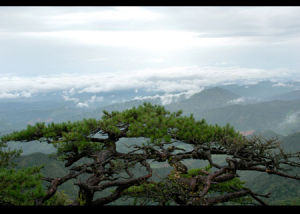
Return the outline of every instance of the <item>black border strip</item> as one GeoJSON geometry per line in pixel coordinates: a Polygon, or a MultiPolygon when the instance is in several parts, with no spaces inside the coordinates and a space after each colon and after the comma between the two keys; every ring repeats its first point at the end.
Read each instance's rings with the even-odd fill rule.
{"type": "Polygon", "coordinates": [[[239,0],[193,0],[172,0],[111,0],[0,0],[0,6],[300,6],[300,0],[278,0],[280,1],[272,0],[262,0],[258,1],[244,0],[243,1],[239,0]]]}

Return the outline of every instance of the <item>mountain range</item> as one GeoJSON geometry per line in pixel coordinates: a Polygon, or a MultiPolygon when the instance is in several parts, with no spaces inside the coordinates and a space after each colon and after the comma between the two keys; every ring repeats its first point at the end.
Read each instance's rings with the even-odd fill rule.
{"type": "MultiPolygon", "coordinates": [[[[221,85],[205,88],[201,91],[188,96],[182,94],[171,96],[171,103],[162,101],[163,94],[152,94],[141,91],[131,91],[125,99],[122,94],[115,95],[114,99],[119,99],[118,103],[95,101],[91,102],[93,96],[98,97],[103,96],[102,101],[111,99],[113,94],[92,94],[84,93],[77,97],[70,92],[67,100],[64,93],[51,93],[47,96],[35,97],[27,99],[0,100],[0,135],[16,130],[24,128],[29,124],[37,122],[51,122],[74,121],[86,118],[100,118],[103,110],[112,111],[119,111],[143,104],[143,102],[149,102],[153,104],[164,105],[167,110],[172,111],[183,110],[184,115],[193,114],[196,119],[205,119],[208,123],[221,125],[230,124],[243,134],[249,136],[254,135],[261,135],[267,138],[278,137],[283,148],[287,151],[300,151],[300,92],[299,88],[300,84],[296,82],[283,84],[267,81],[248,85],[233,84],[229,85],[221,85]],[[88,107],[77,107],[78,102],[89,103],[88,107]]],[[[285,200],[297,201],[300,193],[299,182],[259,173],[241,172],[241,178],[258,193],[272,192],[272,196],[268,201],[275,204],[289,203],[285,200]]],[[[20,167],[44,164],[45,166],[42,172],[47,176],[60,176],[67,172],[62,163],[48,156],[56,151],[51,144],[33,142],[23,143],[9,142],[10,148],[23,148],[23,154],[17,161],[20,167]]],[[[70,182],[60,189],[72,196],[76,191],[70,182]]],[[[153,167],[161,174],[166,173],[170,170],[158,164],[153,167]]],[[[126,145],[130,143],[124,139],[119,142],[117,149],[126,150],[126,145]]],[[[194,161],[187,161],[188,167],[194,167],[194,161]]]]}
{"type": "MultiPolygon", "coordinates": [[[[256,84],[244,85],[232,84],[206,88],[199,92],[187,97],[181,94],[166,104],[164,104],[165,108],[170,111],[183,110],[184,115],[193,114],[196,119],[200,119],[204,118],[208,123],[215,124],[224,125],[228,123],[232,125],[238,130],[246,133],[270,130],[281,135],[286,135],[300,131],[300,91],[298,82],[292,82],[284,84],[275,83],[270,81],[264,81],[256,84]],[[269,96],[266,98],[266,91],[269,91],[269,96]]],[[[100,118],[103,110],[112,111],[121,111],[125,109],[140,105],[144,102],[148,102],[155,104],[163,105],[161,94],[157,94],[153,96],[148,92],[139,90],[128,92],[127,98],[131,96],[129,100],[122,102],[97,105],[98,102],[94,102],[95,107],[81,108],[76,106],[74,101],[66,100],[61,96],[67,92],[42,94],[26,99],[0,99],[0,134],[4,134],[16,130],[23,129],[29,124],[33,124],[37,122],[52,122],[73,121],[80,120],[84,118],[100,118]],[[136,99],[141,96],[144,99],[136,99]]],[[[79,96],[92,100],[88,97],[96,97],[101,95],[83,93],[79,96]]],[[[124,92],[119,95],[115,94],[119,100],[127,100],[123,98],[124,92]]],[[[104,100],[108,98],[114,94],[105,93],[104,100]]],[[[69,94],[75,93],[71,91],[69,94]]]]}

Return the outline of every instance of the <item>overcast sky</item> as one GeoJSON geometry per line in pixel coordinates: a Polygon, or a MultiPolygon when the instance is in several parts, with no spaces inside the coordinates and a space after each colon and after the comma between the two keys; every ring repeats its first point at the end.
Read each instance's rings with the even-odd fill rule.
{"type": "Polygon", "coordinates": [[[149,90],[160,91],[167,93],[175,93],[199,91],[202,87],[223,82],[254,82],[258,80],[300,80],[300,7],[125,7],[0,7],[0,97],[29,96],[36,92],[60,89],[81,92],[98,92],[132,88],[137,89],[145,88],[149,90]]]}

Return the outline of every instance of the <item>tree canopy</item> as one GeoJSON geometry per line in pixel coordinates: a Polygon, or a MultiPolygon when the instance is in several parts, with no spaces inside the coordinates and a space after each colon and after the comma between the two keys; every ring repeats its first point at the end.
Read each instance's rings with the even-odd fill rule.
{"type": "MultiPolygon", "coordinates": [[[[239,178],[238,171],[247,170],[268,173],[292,179],[300,180],[299,176],[289,173],[289,168],[299,168],[300,152],[288,153],[282,150],[277,139],[266,139],[259,137],[245,138],[229,124],[223,127],[209,124],[204,120],[197,121],[193,116],[182,116],[182,111],[174,112],[169,112],[162,106],[145,103],[143,105],[119,112],[115,111],[110,112],[104,111],[101,119],[85,119],[81,121],[44,124],[46,123],[37,123],[33,126],[29,125],[26,129],[2,136],[0,143],[3,145],[10,141],[44,141],[54,145],[57,149],[57,157],[65,163],[65,167],[69,168],[69,173],[61,177],[42,177],[41,179],[48,182],[47,190],[42,194],[36,190],[34,205],[46,205],[54,196],[59,186],[70,180],[74,180],[74,184],[79,188],[77,199],[73,201],[71,205],[106,205],[119,199],[129,197],[161,205],[175,204],[182,205],[213,205],[222,203],[257,204],[266,205],[262,198],[270,196],[257,194],[245,187],[243,182],[239,178]],[[151,179],[153,175],[153,168],[151,164],[153,161],[167,164],[173,168],[169,175],[158,180],[151,179]],[[116,144],[121,138],[132,139],[146,138],[146,143],[132,145],[129,152],[118,151],[116,144]],[[183,163],[186,160],[198,160],[206,162],[206,167],[190,168],[183,163]],[[225,160],[220,163],[214,161],[213,156],[219,156],[225,160]],[[192,148],[180,147],[177,142],[192,148]]],[[[9,153],[12,157],[15,153],[9,153]]]]}

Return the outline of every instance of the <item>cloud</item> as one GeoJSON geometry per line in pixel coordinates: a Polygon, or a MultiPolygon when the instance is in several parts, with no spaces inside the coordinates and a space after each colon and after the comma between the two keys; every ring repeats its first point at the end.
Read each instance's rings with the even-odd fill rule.
{"type": "Polygon", "coordinates": [[[177,8],[169,7],[165,7],[157,9],[162,13],[168,14],[164,21],[169,24],[170,27],[175,26],[183,30],[195,30],[205,32],[204,36],[213,37],[234,37],[238,36],[247,37],[259,37],[262,39],[268,37],[274,37],[299,34],[300,27],[298,21],[300,17],[299,13],[300,7],[221,7],[181,7],[177,8]],[[206,17],[204,18],[198,18],[200,17],[206,17]]]}
{"type": "Polygon", "coordinates": [[[233,46],[248,45],[268,46],[281,43],[292,42],[299,42],[300,26],[298,21],[300,18],[300,7],[294,7],[200,7],[74,7],[49,7],[37,8],[33,7],[19,8],[0,8],[1,15],[4,21],[0,22],[0,32],[7,33],[10,38],[12,34],[43,39],[51,39],[55,41],[62,40],[66,42],[81,43],[88,45],[93,45],[126,46],[159,50],[188,47],[233,46]]]}
{"type": "Polygon", "coordinates": [[[278,82],[274,84],[273,83],[272,87],[288,87],[292,88],[295,86],[293,85],[288,83],[278,82]]]}
{"type": "Polygon", "coordinates": [[[0,99],[6,99],[17,98],[24,97],[26,98],[31,97],[31,93],[26,91],[14,92],[8,92],[2,91],[4,92],[0,92],[0,99]]]}
{"type": "Polygon", "coordinates": [[[101,102],[105,99],[104,98],[103,96],[98,96],[94,95],[89,98],[88,100],[82,101],[81,102],[80,98],[74,97],[69,97],[68,92],[70,95],[74,95],[76,93],[74,88],[73,88],[68,91],[64,91],[62,96],[65,101],[71,101],[75,103],[77,107],[83,108],[85,107],[89,107],[89,103],[90,104],[97,102],[101,102]]]}
{"type": "Polygon", "coordinates": [[[93,95],[87,102],[89,103],[100,102],[104,100],[104,97],[102,96],[98,97],[100,96],[93,95]]]}
{"type": "Polygon", "coordinates": [[[99,26],[102,30],[115,29],[127,30],[142,29],[152,30],[157,29],[191,31],[203,32],[202,37],[227,37],[246,36],[264,37],[269,36],[273,37],[291,35],[298,35],[300,28],[299,24],[300,14],[300,7],[201,7],[123,7],[44,7],[40,8],[32,7],[10,7],[0,8],[0,11],[4,21],[0,23],[0,28],[9,31],[32,31],[49,31],[67,29],[85,30],[99,28],[99,26]]]}
{"type": "Polygon", "coordinates": [[[92,98],[89,102],[77,99],[75,95],[79,93],[95,93],[131,89],[161,92],[168,95],[163,98],[164,102],[168,103],[169,96],[181,93],[192,93],[206,86],[222,83],[244,82],[249,83],[261,80],[275,80],[281,82],[292,80],[300,80],[299,68],[300,46],[300,7],[138,7],[6,7],[0,9],[1,16],[0,27],[0,62],[1,66],[0,77],[0,98],[27,97],[39,92],[60,90],[69,92],[64,95],[64,99],[77,103],[83,107],[102,98],[92,98]]]}
{"type": "Polygon", "coordinates": [[[71,101],[76,103],[80,101],[79,100],[78,98],[73,98],[66,95],[62,95],[63,99],[66,101],[71,101]]]}
{"type": "Polygon", "coordinates": [[[1,17],[7,21],[3,22],[0,22],[0,30],[11,31],[32,31],[30,30],[41,31],[54,30],[70,28],[88,29],[92,27],[97,27],[101,26],[101,29],[110,29],[116,26],[124,27],[129,22],[132,24],[146,23],[150,21],[154,21],[162,17],[164,15],[143,7],[125,7],[120,7],[10,7],[0,8],[1,17]]]}
{"type": "Polygon", "coordinates": [[[79,103],[78,102],[76,106],[82,108],[88,107],[89,106],[88,103],[84,103],[80,102],[79,103]]]}
{"type": "Polygon", "coordinates": [[[19,33],[19,35],[29,39],[31,38],[50,41],[64,41],[70,44],[81,44],[91,46],[117,47],[134,49],[139,48],[157,51],[157,50],[164,51],[184,49],[199,47],[235,46],[244,44],[251,45],[255,44],[257,42],[242,38],[228,38],[222,37],[214,38],[200,37],[199,33],[190,31],[162,30],[150,30],[144,31],[138,30],[126,31],[116,30],[112,31],[96,30],[63,30],[59,31],[37,32],[25,32],[19,33]]]}
{"type": "Polygon", "coordinates": [[[245,98],[243,97],[239,97],[241,98],[234,99],[227,102],[227,104],[240,104],[245,102],[245,98]]]}
{"type": "Polygon", "coordinates": [[[189,91],[172,94],[169,94],[167,93],[163,95],[145,96],[137,96],[132,99],[135,100],[154,100],[158,99],[161,103],[163,105],[167,105],[172,103],[177,102],[181,99],[183,98],[187,99],[193,95],[193,94],[198,93],[204,89],[199,89],[197,90],[189,90],[189,91]]]}
{"type": "MultiPolygon", "coordinates": [[[[195,66],[180,66],[182,67],[150,68],[128,72],[101,73],[83,74],[61,74],[30,77],[10,76],[4,76],[0,77],[0,93],[3,96],[20,96],[27,97],[34,93],[61,90],[65,91],[63,98],[66,100],[77,102],[78,100],[72,96],[78,93],[96,93],[116,91],[130,89],[136,90],[145,89],[146,91],[161,92],[168,94],[184,92],[198,91],[207,86],[229,82],[231,83],[238,82],[242,82],[247,83],[262,80],[277,80],[283,78],[291,78],[300,80],[300,75],[292,72],[281,70],[273,70],[237,67],[219,67],[207,66],[203,67],[195,66]]],[[[101,101],[102,97],[91,97],[89,102],[101,101]]]]}
{"type": "Polygon", "coordinates": [[[294,125],[300,122],[300,111],[297,111],[290,113],[286,115],[286,116],[283,120],[283,121],[278,124],[277,127],[280,129],[288,127],[292,125],[294,125]]]}
{"type": "Polygon", "coordinates": [[[292,124],[297,122],[298,120],[299,122],[300,111],[297,111],[293,113],[286,116],[285,121],[284,119],[283,123],[288,124],[292,124]]]}
{"type": "Polygon", "coordinates": [[[109,7],[105,9],[102,8],[97,10],[86,10],[76,11],[72,12],[72,11],[48,17],[49,18],[45,21],[49,24],[62,25],[80,25],[103,22],[126,22],[130,21],[141,22],[153,21],[158,19],[163,15],[151,10],[147,10],[146,8],[138,7],[109,7]]]}
{"type": "Polygon", "coordinates": [[[3,99],[10,98],[15,98],[20,97],[19,93],[11,93],[4,92],[0,93],[0,98],[5,98],[3,99]]]}

